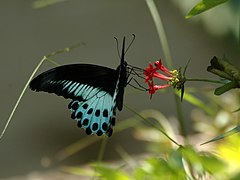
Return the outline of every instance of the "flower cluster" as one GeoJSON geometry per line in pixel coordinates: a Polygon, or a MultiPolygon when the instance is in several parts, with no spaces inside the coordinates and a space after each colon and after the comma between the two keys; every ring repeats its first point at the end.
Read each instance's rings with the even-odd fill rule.
{"type": "Polygon", "coordinates": [[[148,83],[149,88],[148,91],[151,95],[152,98],[152,96],[157,90],[169,87],[170,86],[172,86],[178,88],[177,86],[180,81],[179,78],[179,71],[177,70],[170,71],[164,66],[162,64],[161,60],[159,60],[154,63],[155,68],[150,61],[149,66],[149,67],[146,68],[144,72],[145,78],[145,82],[148,83]],[[154,77],[155,78],[168,82],[166,84],[162,85],[155,85],[154,81],[154,77]],[[161,71],[165,74],[162,74],[158,71],[161,71]]]}

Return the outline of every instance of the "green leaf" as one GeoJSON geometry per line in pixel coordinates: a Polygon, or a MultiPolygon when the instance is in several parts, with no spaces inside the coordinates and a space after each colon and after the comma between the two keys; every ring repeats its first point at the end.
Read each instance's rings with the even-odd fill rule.
{"type": "Polygon", "coordinates": [[[230,179],[233,180],[239,180],[240,178],[240,172],[232,178],[230,179]]]}
{"type": "Polygon", "coordinates": [[[222,172],[222,170],[226,167],[223,161],[222,161],[212,154],[206,153],[207,154],[202,154],[201,157],[201,162],[204,170],[210,173],[213,173],[222,172]]]}
{"type": "Polygon", "coordinates": [[[212,142],[217,141],[226,137],[234,134],[240,132],[240,125],[234,128],[229,131],[227,131],[227,132],[212,139],[208,141],[201,144],[202,145],[212,142]]]}
{"type": "Polygon", "coordinates": [[[205,153],[196,151],[193,147],[189,146],[187,146],[179,148],[179,151],[181,151],[184,159],[189,163],[191,164],[191,165],[195,170],[197,172],[200,174],[204,173],[205,172],[213,173],[220,172],[223,170],[225,164],[219,159],[214,155],[210,153],[205,153]]]}
{"type": "Polygon", "coordinates": [[[136,180],[149,179],[153,180],[166,179],[186,179],[186,174],[185,174],[183,166],[179,162],[180,158],[181,158],[179,153],[175,154],[177,153],[172,152],[169,159],[166,161],[160,158],[151,158],[146,161],[141,168],[136,169],[135,174],[135,178],[136,180]]]}
{"type": "Polygon", "coordinates": [[[183,146],[179,148],[179,150],[182,154],[183,158],[192,164],[200,164],[200,160],[201,162],[200,158],[201,158],[199,153],[195,151],[195,149],[193,147],[189,146],[184,146],[183,148],[183,146]]]}
{"type": "Polygon", "coordinates": [[[228,83],[223,85],[223,86],[216,88],[214,92],[215,95],[220,95],[232,89],[237,88],[238,88],[239,85],[237,81],[232,81],[228,83]]]}
{"type": "Polygon", "coordinates": [[[229,0],[203,0],[200,2],[191,9],[189,13],[184,17],[186,18],[190,18],[201,13],[206,11],[214,7],[223,3],[227,2],[229,0]]]}
{"type": "Polygon", "coordinates": [[[240,81],[240,69],[234,65],[230,63],[230,62],[226,57],[220,58],[219,58],[215,56],[210,60],[211,65],[207,67],[207,71],[208,71],[221,77],[227,79],[231,81],[240,81]]]}
{"type": "Polygon", "coordinates": [[[240,107],[239,109],[233,111],[232,113],[234,113],[240,111],[240,107]]]}
{"type": "Polygon", "coordinates": [[[110,168],[106,167],[101,164],[97,164],[93,166],[95,167],[95,168],[101,178],[101,179],[108,180],[113,180],[111,179],[118,180],[129,180],[131,179],[125,172],[121,171],[118,169],[117,170],[114,168],[110,168]]]}
{"type": "Polygon", "coordinates": [[[182,159],[183,159],[181,151],[178,149],[181,149],[182,146],[176,150],[174,150],[170,151],[169,155],[168,162],[172,169],[174,170],[177,177],[186,177],[186,173],[184,167],[182,159]]]}
{"type": "Polygon", "coordinates": [[[234,80],[240,81],[240,69],[234,65],[230,63],[230,61],[224,56],[222,59],[218,59],[218,61],[221,67],[223,67],[225,72],[231,76],[234,80]]]}

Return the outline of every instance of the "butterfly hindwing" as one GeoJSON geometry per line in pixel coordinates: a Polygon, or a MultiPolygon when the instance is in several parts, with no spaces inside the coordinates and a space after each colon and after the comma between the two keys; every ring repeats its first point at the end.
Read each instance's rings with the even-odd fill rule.
{"type": "Polygon", "coordinates": [[[76,100],[72,100],[69,105],[69,108],[72,112],[71,118],[78,120],[78,126],[83,128],[86,129],[86,133],[89,134],[96,134],[99,136],[103,134],[108,134],[106,135],[111,136],[112,130],[112,125],[113,127],[115,123],[116,105],[116,104],[113,99],[114,99],[111,95],[103,91],[100,91],[96,94],[90,99],[86,101],[85,102],[76,100]]]}

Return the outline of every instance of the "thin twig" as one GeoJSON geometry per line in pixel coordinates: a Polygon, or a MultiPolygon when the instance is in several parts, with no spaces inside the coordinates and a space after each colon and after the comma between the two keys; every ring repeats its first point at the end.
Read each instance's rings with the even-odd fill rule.
{"type": "Polygon", "coordinates": [[[37,71],[40,67],[46,58],[45,55],[42,60],[40,62],[36,67],[33,72],[29,78],[22,91],[16,103],[15,104],[14,108],[13,108],[11,113],[4,127],[0,136],[0,140],[1,140],[6,131],[6,129],[7,129],[12,118],[22,98],[24,94],[25,93],[28,86],[30,82],[34,76],[37,71]]]}
{"type": "MultiPolygon", "coordinates": [[[[0,140],[2,139],[6,131],[13,116],[23,96],[27,89],[29,84],[36,73],[44,61],[47,60],[51,62],[53,60],[48,59],[48,57],[53,56],[57,54],[63,53],[64,52],[68,52],[72,49],[77,47],[81,44],[77,44],[79,45],[75,45],[64,49],[61,49],[55,52],[53,52],[43,57],[30,76],[28,80],[20,94],[18,99],[15,104],[5,125],[2,131],[0,136],[0,140]]],[[[55,62],[54,64],[56,64],[55,62]]]]}
{"type": "MultiPolygon", "coordinates": [[[[155,126],[155,124],[150,121],[145,121],[156,128],[163,134],[171,141],[178,146],[182,146],[179,144],[173,139],[164,131],[160,128],[155,126]]],[[[144,117],[132,109],[125,105],[125,106],[127,109],[135,114],[140,118],[144,120],[146,120],[144,117]]]]}

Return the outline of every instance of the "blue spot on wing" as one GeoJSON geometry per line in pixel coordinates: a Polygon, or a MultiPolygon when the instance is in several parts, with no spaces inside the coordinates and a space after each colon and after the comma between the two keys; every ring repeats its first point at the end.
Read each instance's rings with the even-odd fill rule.
{"type": "Polygon", "coordinates": [[[111,137],[113,125],[112,120],[113,119],[115,119],[116,104],[113,97],[108,93],[104,91],[98,91],[100,90],[93,91],[92,88],[86,88],[91,92],[86,92],[83,94],[87,94],[86,97],[91,96],[89,97],[92,97],[85,101],[73,100],[68,106],[72,113],[71,117],[77,120],[78,122],[78,126],[83,128],[86,129],[86,133],[89,134],[96,134],[100,136],[100,135],[105,134],[111,137]]]}

